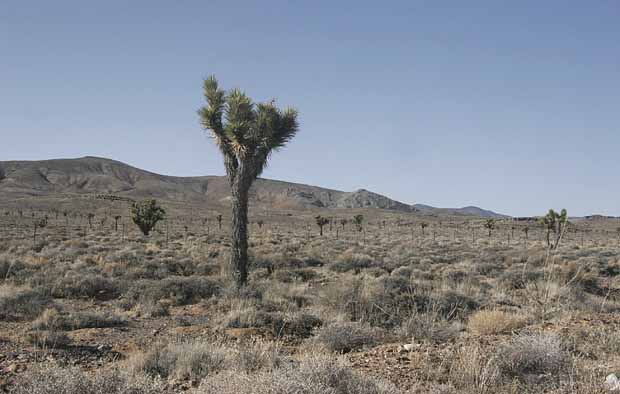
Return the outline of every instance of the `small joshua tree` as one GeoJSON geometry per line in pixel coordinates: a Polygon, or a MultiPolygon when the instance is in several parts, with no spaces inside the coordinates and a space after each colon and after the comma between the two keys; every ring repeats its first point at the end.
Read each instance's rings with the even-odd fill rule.
{"type": "Polygon", "coordinates": [[[340,224],[341,224],[343,232],[345,230],[345,226],[347,223],[347,219],[344,219],[344,218],[340,220],[340,224]]]}
{"type": "Polygon", "coordinates": [[[428,226],[428,223],[424,222],[423,222],[419,224],[421,225],[420,226],[422,231],[422,235],[424,236],[425,234],[425,230],[428,226]]]}
{"type": "Polygon", "coordinates": [[[355,223],[357,231],[360,232],[363,230],[363,222],[364,218],[363,215],[359,214],[353,217],[353,222],[355,223]]]}
{"type": "Polygon", "coordinates": [[[35,219],[33,225],[34,229],[33,238],[33,243],[36,243],[37,229],[40,228],[45,228],[47,225],[48,222],[47,217],[40,219],[35,219]]]}
{"type": "Polygon", "coordinates": [[[89,225],[89,228],[93,229],[92,228],[92,221],[95,217],[95,214],[93,213],[88,213],[87,217],[89,225]]]}
{"type": "Polygon", "coordinates": [[[223,216],[220,214],[219,213],[216,217],[217,223],[218,221],[218,227],[220,231],[222,228],[222,224],[223,216]]]}
{"type": "Polygon", "coordinates": [[[157,205],[156,200],[150,199],[149,199],[133,203],[131,212],[133,221],[140,229],[145,236],[148,236],[157,223],[165,218],[165,210],[157,205]]]}
{"type": "Polygon", "coordinates": [[[261,230],[264,223],[264,221],[263,220],[259,220],[258,219],[257,224],[259,226],[259,230],[260,228],[261,230]]]}
{"type": "Polygon", "coordinates": [[[326,218],[321,216],[322,215],[319,215],[315,217],[316,223],[320,230],[320,236],[323,236],[323,227],[329,223],[329,219],[326,218]]]}
{"type": "Polygon", "coordinates": [[[119,220],[123,217],[119,215],[115,215],[117,216],[114,216],[115,224],[115,231],[118,232],[118,224],[119,220]]]}
{"type": "Polygon", "coordinates": [[[525,235],[525,239],[528,240],[529,228],[527,225],[526,227],[524,227],[522,231],[523,231],[525,235]]]}
{"type": "Polygon", "coordinates": [[[211,76],[204,81],[203,88],[207,105],[198,111],[201,124],[205,130],[209,130],[223,156],[226,172],[231,190],[232,200],[231,247],[230,264],[237,287],[242,287],[248,280],[248,210],[249,190],[252,184],[262,173],[272,153],[284,147],[298,132],[298,112],[294,109],[281,109],[276,106],[273,100],[265,103],[254,103],[245,93],[236,88],[228,92],[221,90],[215,77],[211,76]]]}
{"type": "Polygon", "coordinates": [[[562,210],[559,214],[552,209],[550,209],[548,213],[538,221],[542,225],[546,232],[546,239],[548,247],[553,249],[557,248],[565,230],[568,222],[568,218],[566,209],[562,209],[562,210]],[[555,235],[555,239],[552,244],[550,234],[553,232],[555,235]]]}
{"type": "Polygon", "coordinates": [[[495,219],[487,219],[484,224],[484,226],[487,230],[488,228],[488,236],[490,239],[492,232],[492,230],[495,229],[496,225],[495,219]]]}

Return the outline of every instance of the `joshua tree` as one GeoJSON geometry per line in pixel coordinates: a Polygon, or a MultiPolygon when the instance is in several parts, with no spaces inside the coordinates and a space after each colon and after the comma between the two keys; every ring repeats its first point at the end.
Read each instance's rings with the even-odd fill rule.
{"type": "Polygon", "coordinates": [[[140,229],[145,236],[148,236],[157,223],[165,218],[165,210],[157,205],[156,200],[150,199],[139,202],[134,202],[132,206],[132,220],[140,229]]]}
{"type": "Polygon", "coordinates": [[[94,219],[95,215],[94,213],[88,213],[87,217],[88,219],[89,226],[92,230],[92,219],[94,219]]]}
{"type": "Polygon", "coordinates": [[[421,225],[420,226],[422,231],[422,235],[424,236],[425,232],[425,228],[428,227],[428,223],[424,222],[423,222],[419,224],[421,225]]]}
{"type": "Polygon", "coordinates": [[[529,228],[527,225],[526,227],[524,227],[522,231],[523,231],[525,235],[525,239],[528,240],[529,228]]]}
{"type": "Polygon", "coordinates": [[[492,230],[495,229],[496,226],[495,219],[487,219],[484,224],[484,226],[487,230],[488,228],[488,236],[490,239],[492,232],[492,230]]]}
{"type": "Polygon", "coordinates": [[[259,230],[260,228],[261,230],[264,223],[264,221],[263,220],[259,220],[258,219],[257,224],[259,226],[259,230]]]}
{"type": "Polygon", "coordinates": [[[329,223],[329,219],[326,218],[321,216],[322,215],[319,215],[315,217],[316,223],[320,230],[320,236],[323,236],[323,227],[329,223]]]}
{"type": "Polygon", "coordinates": [[[35,219],[33,225],[34,229],[33,238],[33,243],[36,243],[37,229],[39,228],[43,228],[47,226],[47,221],[48,223],[47,217],[40,219],[35,219]]]}
{"type": "Polygon", "coordinates": [[[341,224],[343,232],[345,230],[345,226],[347,223],[347,219],[344,219],[344,218],[340,220],[340,224],[341,224]]]}
{"type": "Polygon", "coordinates": [[[364,218],[363,215],[359,214],[353,217],[353,220],[356,226],[357,231],[360,232],[363,230],[363,222],[364,218]]]}
{"type": "Polygon", "coordinates": [[[248,247],[247,234],[249,190],[253,182],[263,171],[272,152],[284,147],[295,135],[298,130],[297,110],[291,109],[282,110],[275,106],[274,101],[256,104],[238,88],[227,92],[219,88],[217,80],[212,76],[204,81],[204,95],[208,104],[198,111],[203,129],[209,130],[223,156],[227,175],[230,184],[232,197],[232,235],[230,263],[237,286],[241,288],[247,281],[248,247]]]}
{"type": "Polygon", "coordinates": [[[220,231],[222,227],[222,222],[223,216],[220,214],[219,213],[216,217],[217,223],[218,221],[218,227],[220,231]]]}
{"type": "Polygon", "coordinates": [[[565,229],[568,222],[567,212],[564,208],[559,214],[552,209],[550,209],[548,213],[543,217],[539,221],[546,231],[546,239],[548,247],[555,249],[558,247],[560,241],[565,229]],[[552,231],[555,235],[555,239],[552,244],[550,235],[552,231]]]}
{"type": "Polygon", "coordinates": [[[119,220],[123,217],[119,215],[115,215],[117,216],[114,216],[115,224],[115,231],[118,232],[118,224],[119,220]]]}

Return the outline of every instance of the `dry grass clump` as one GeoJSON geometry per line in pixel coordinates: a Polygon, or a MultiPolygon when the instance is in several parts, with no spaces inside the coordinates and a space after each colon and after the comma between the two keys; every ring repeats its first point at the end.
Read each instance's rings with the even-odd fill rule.
{"type": "Polygon", "coordinates": [[[562,348],[560,339],[557,335],[541,333],[539,334],[524,334],[514,337],[510,342],[503,345],[498,348],[494,356],[496,365],[502,375],[512,379],[516,379],[529,383],[533,382],[537,384],[540,379],[551,379],[558,378],[561,371],[568,363],[568,359],[567,355],[562,348]]]}
{"type": "Polygon", "coordinates": [[[354,371],[341,361],[323,356],[312,355],[305,358],[297,365],[290,364],[271,371],[265,371],[252,374],[244,373],[226,372],[213,379],[204,380],[198,390],[198,394],[287,394],[291,393],[302,394],[322,394],[327,393],[350,394],[396,394],[401,392],[391,384],[364,376],[354,371]]]}
{"type": "Polygon", "coordinates": [[[381,334],[377,329],[369,327],[359,323],[353,322],[345,323],[333,323],[318,330],[313,342],[320,345],[330,352],[346,353],[373,346],[379,343],[381,339],[381,334]]]}
{"type": "Polygon", "coordinates": [[[481,310],[469,316],[468,329],[473,333],[479,335],[490,335],[508,333],[520,329],[526,325],[526,321],[523,317],[510,313],[499,310],[481,310]]]}
{"type": "Polygon", "coordinates": [[[56,298],[91,298],[104,300],[112,298],[116,296],[118,292],[116,284],[110,279],[98,274],[78,273],[69,272],[64,276],[51,283],[49,287],[49,293],[56,298]]]}
{"type": "Polygon", "coordinates": [[[166,345],[158,345],[146,352],[133,355],[128,361],[129,369],[135,374],[141,373],[153,377],[185,379],[201,379],[210,374],[220,371],[225,368],[226,353],[224,349],[213,344],[205,342],[188,342],[184,343],[174,343],[166,345]]]}
{"type": "Polygon", "coordinates": [[[26,340],[31,344],[41,348],[60,348],[68,346],[71,342],[70,338],[65,333],[61,331],[51,330],[34,330],[36,331],[31,331],[26,334],[26,340]]]}
{"type": "Polygon", "coordinates": [[[431,307],[424,312],[414,312],[408,319],[403,322],[397,331],[399,336],[413,341],[439,343],[448,341],[457,338],[462,330],[462,325],[457,321],[451,321],[442,316],[437,309],[431,307]]]}
{"type": "Polygon", "coordinates": [[[0,320],[30,320],[36,318],[51,302],[51,298],[38,291],[22,287],[16,287],[8,285],[0,285],[0,320]]]}
{"type": "Polygon", "coordinates": [[[109,371],[105,370],[93,375],[86,373],[78,368],[62,368],[54,366],[46,366],[32,369],[19,376],[17,382],[9,388],[9,393],[16,394],[131,394],[162,394],[166,392],[160,382],[144,377],[130,377],[115,370],[109,371]]]}
{"type": "Polygon", "coordinates": [[[278,348],[272,344],[260,342],[248,346],[225,347],[219,344],[200,341],[171,343],[166,345],[161,344],[146,352],[133,355],[127,362],[129,370],[136,374],[143,374],[153,377],[183,379],[198,381],[224,370],[231,370],[249,372],[275,368],[283,363],[283,357],[280,353],[278,348]]]}
{"type": "Polygon", "coordinates": [[[167,299],[174,305],[186,305],[191,304],[218,294],[221,290],[221,284],[214,280],[207,278],[194,276],[188,277],[172,276],[161,280],[140,280],[132,284],[125,294],[125,297],[131,302],[135,302],[141,304],[156,303],[163,299],[167,299]]]}
{"type": "Polygon", "coordinates": [[[99,328],[123,326],[128,322],[123,318],[110,313],[82,312],[76,312],[67,314],[63,314],[55,309],[47,309],[33,323],[32,328],[36,330],[47,330],[51,329],[68,331],[86,328],[99,328]]]}

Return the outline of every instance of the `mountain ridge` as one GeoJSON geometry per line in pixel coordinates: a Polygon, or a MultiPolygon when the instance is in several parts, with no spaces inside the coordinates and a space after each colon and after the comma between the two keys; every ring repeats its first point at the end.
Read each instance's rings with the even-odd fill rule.
{"type": "MultiPolygon", "coordinates": [[[[106,158],[90,156],[79,158],[24,161],[0,161],[0,197],[51,196],[58,194],[112,194],[130,198],[152,198],[222,205],[228,204],[230,197],[228,182],[225,176],[198,176],[182,177],[159,174],[138,168],[122,162],[106,158]]],[[[250,193],[250,201],[256,205],[277,209],[309,209],[316,208],[335,209],[358,208],[376,208],[410,213],[435,214],[471,215],[487,217],[506,217],[499,214],[476,207],[452,208],[438,208],[421,204],[410,205],[362,188],[352,192],[348,192],[317,186],[260,178],[255,181],[250,193]]]]}

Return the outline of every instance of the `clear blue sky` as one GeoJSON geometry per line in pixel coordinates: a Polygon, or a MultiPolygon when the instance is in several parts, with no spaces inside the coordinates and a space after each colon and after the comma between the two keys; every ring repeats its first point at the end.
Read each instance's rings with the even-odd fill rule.
{"type": "Polygon", "coordinates": [[[366,188],[409,203],[426,203],[439,206],[475,205],[513,215],[541,214],[549,208],[567,208],[574,216],[599,212],[620,216],[620,1],[558,1],[264,1],[56,1],[3,0],[0,4],[0,160],[95,156],[117,159],[148,170],[171,175],[223,174],[222,162],[210,139],[201,131],[195,111],[202,105],[201,80],[214,73],[224,87],[240,87],[257,100],[276,98],[279,104],[296,106],[301,112],[301,132],[291,145],[274,156],[265,177],[348,190],[366,188]]]}

